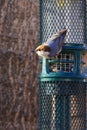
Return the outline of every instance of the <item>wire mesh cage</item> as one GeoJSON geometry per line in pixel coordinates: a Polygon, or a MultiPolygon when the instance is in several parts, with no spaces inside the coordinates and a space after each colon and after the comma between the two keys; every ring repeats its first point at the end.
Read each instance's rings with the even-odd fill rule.
{"type": "Polygon", "coordinates": [[[41,33],[40,31],[41,37],[40,35],[41,40],[39,41],[44,42],[45,42],[49,36],[50,36],[54,33],[55,33],[61,29],[63,28],[67,28],[68,30],[65,42],[68,43],[75,43],[79,44],[78,43],[82,44],[86,43],[86,0],[40,0],[40,9],[41,25],[41,33]]]}
{"type": "Polygon", "coordinates": [[[49,68],[50,72],[57,72],[61,71],[66,72],[73,72],[74,70],[75,63],[74,62],[74,55],[71,53],[67,53],[63,52],[65,53],[60,53],[58,56],[54,57],[54,59],[48,61],[49,63],[49,68]]]}
{"type": "MultiPolygon", "coordinates": [[[[87,1],[85,0],[40,0],[40,41],[41,43],[46,42],[49,37],[53,34],[57,32],[63,28],[66,28],[68,30],[67,33],[66,37],[64,42],[70,45],[71,44],[80,46],[81,43],[82,45],[86,44],[87,39],[86,30],[86,15],[87,17],[86,9],[87,11],[86,5],[87,1]]],[[[49,67],[51,72],[57,72],[62,70],[64,72],[71,72],[75,71],[75,54],[71,53],[62,53],[58,56],[54,57],[55,61],[58,61],[54,63],[53,62],[52,60],[48,61],[50,62],[49,67]],[[68,56],[67,57],[67,58],[64,57],[68,56]]],[[[81,66],[83,65],[81,62],[81,66]]]]}
{"type": "Polygon", "coordinates": [[[42,130],[86,130],[86,93],[87,79],[87,75],[85,76],[82,71],[83,66],[85,63],[83,60],[83,55],[85,52],[85,48],[84,44],[86,45],[87,34],[86,30],[86,26],[87,18],[86,20],[87,12],[87,7],[86,5],[87,1],[85,0],[40,0],[40,41],[41,43],[46,42],[49,37],[63,28],[66,28],[68,31],[66,36],[65,43],[66,43],[62,50],[60,54],[56,56],[51,59],[43,59],[42,67],[42,71],[40,76],[39,79],[39,129],[42,130]]]}
{"type": "Polygon", "coordinates": [[[86,130],[86,120],[85,122],[86,116],[86,112],[85,108],[86,102],[86,90],[85,83],[84,83],[80,81],[72,82],[74,81],[67,81],[69,82],[63,81],[44,81],[40,82],[40,91],[39,89],[40,97],[40,107],[39,105],[41,112],[40,110],[39,120],[39,124],[40,130],[86,130]]]}
{"type": "Polygon", "coordinates": [[[86,63],[84,60],[84,54],[86,53],[85,46],[84,48],[83,44],[71,44],[70,46],[68,45],[63,47],[63,48],[62,52],[57,55],[56,56],[51,58],[52,59],[43,59],[42,68],[42,74],[54,74],[58,76],[59,77],[60,75],[63,76],[65,75],[67,77],[68,75],[69,79],[71,77],[82,76],[84,71],[84,67],[86,63]]]}

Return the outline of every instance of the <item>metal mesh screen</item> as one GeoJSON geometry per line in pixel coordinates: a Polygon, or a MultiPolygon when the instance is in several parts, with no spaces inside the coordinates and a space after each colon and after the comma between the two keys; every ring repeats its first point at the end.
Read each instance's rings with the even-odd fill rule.
{"type": "Polygon", "coordinates": [[[61,29],[65,27],[68,29],[68,30],[65,42],[68,43],[81,43],[81,44],[85,43],[86,37],[86,0],[40,0],[40,14],[41,18],[40,22],[41,26],[40,25],[41,29],[41,31],[40,35],[41,33],[40,39],[41,37],[40,41],[43,42],[45,42],[48,38],[50,36],[54,33],[55,33],[61,29]]]}
{"type": "Polygon", "coordinates": [[[40,110],[39,117],[39,124],[40,130],[86,130],[86,112],[85,108],[86,104],[86,90],[85,83],[78,81],[48,81],[42,82],[44,81],[40,82],[39,92],[40,96],[39,101],[39,112],[40,110]]]}
{"type": "Polygon", "coordinates": [[[51,72],[57,72],[61,71],[66,72],[73,72],[74,70],[74,64],[75,66],[74,59],[74,55],[71,53],[60,53],[60,54],[52,59],[48,60],[49,64],[50,73],[51,72]]]}

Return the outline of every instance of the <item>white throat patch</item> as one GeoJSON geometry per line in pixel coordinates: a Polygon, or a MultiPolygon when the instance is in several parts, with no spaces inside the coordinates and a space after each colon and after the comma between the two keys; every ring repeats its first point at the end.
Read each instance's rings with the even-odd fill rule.
{"type": "Polygon", "coordinates": [[[49,52],[42,51],[38,51],[36,52],[39,56],[44,57],[49,57],[50,52],[49,54],[49,52]]]}

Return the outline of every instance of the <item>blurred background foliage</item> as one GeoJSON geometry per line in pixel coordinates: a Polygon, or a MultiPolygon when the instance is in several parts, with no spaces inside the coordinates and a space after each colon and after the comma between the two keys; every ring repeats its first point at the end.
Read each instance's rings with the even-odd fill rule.
{"type": "Polygon", "coordinates": [[[40,68],[38,61],[39,63],[39,61],[36,55],[31,52],[38,44],[39,38],[39,0],[0,0],[0,130],[37,130],[38,128],[38,75],[40,68]]]}

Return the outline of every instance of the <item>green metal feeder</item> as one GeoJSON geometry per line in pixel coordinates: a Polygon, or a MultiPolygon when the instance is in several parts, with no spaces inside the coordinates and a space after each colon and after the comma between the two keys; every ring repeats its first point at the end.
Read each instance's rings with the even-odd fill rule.
{"type": "Polygon", "coordinates": [[[83,68],[85,63],[83,60],[83,56],[86,51],[86,39],[87,41],[86,34],[86,9],[86,0],[40,0],[40,40],[41,44],[46,41],[48,37],[55,33],[59,30],[65,27],[69,30],[68,31],[65,41],[65,45],[64,45],[61,53],[57,56],[52,59],[43,59],[42,62],[42,71],[39,77],[39,130],[86,130],[86,93],[87,75],[83,72],[83,68]]]}

